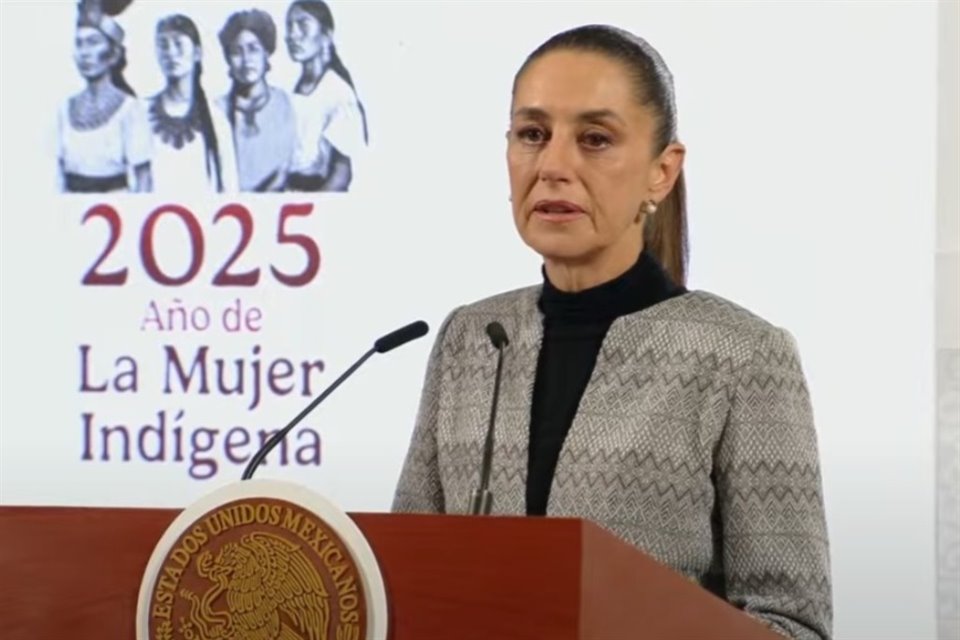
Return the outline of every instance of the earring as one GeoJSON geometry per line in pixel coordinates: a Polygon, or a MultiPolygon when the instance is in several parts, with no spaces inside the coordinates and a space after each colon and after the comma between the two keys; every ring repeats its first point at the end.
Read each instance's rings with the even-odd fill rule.
{"type": "Polygon", "coordinates": [[[644,218],[644,216],[651,216],[655,214],[657,209],[657,204],[652,200],[647,200],[642,205],[635,218],[635,223],[640,224],[644,218]]]}

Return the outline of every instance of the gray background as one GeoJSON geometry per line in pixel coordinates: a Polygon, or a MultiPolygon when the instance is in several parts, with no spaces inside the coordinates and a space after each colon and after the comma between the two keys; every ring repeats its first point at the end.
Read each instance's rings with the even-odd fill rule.
{"type": "Polygon", "coordinates": [[[960,3],[953,0],[940,3],[938,69],[940,92],[939,98],[938,183],[936,236],[936,368],[937,522],[937,599],[938,637],[942,640],[960,639],[960,179],[960,122],[960,3]]]}

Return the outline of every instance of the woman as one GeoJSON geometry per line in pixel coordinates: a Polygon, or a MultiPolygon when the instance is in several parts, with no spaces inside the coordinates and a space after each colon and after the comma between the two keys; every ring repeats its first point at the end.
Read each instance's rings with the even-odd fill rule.
{"type": "Polygon", "coordinates": [[[258,192],[282,191],[293,152],[296,130],[293,110],[289,99],[283,91],[266,83],[266,74],[270,69],[269,58],[276,49],[276,27],[269,14],[261,10],[253,9],[232,14],[221,31],[219,37],[230,72],[232,83],[230,92],[218,101],[218,105],[229,121],[233,134],[240,191],[258,192]]]}
{"type": "Polygon", "coordinates": [[[295,0],[287,12],[287,44],[291,58],[302,65],[302,73],[293,93],[292,100],[297,119],[297,145],[286,187],[292,191],[348,191],[353,175],[355,160],[367,142],[365,115],[348,71],[340,59],[333,42],[334,22],[329,8],[323,0],[295,0]]]}
{"type": "Polygon", "coordinates": [[[87,83],[85,89],[65,102],[58,115],[59,139],[58,161],[61,190],[66,192],[97,193],[124,191],[143,192],[151,190],[151,148],[150,131],[143,109],[122,74],[126,64],[124,45],[124,31],[112,17],[101,11],[81,10],[76,30],[74,59],[79,71],[87,83]]]}
{"type": "Polygon", "coordinates": [[[644,41],[612,27],[587,26],[557,35],[532,53],[515,78],[507,152],[514,220],[522,240],[543,258],[543,285],[505,293],[454,310],[444,322],[430,357],[420,410],[394,501],[395,511],[464,513],[476,486],[496,356],[484,329],[489,322],[499,321],[508,333],[491,480],[495,513],[583,517],[596,522],[784,634],[796,638],[826,638],[831,634],[832,612],[828,546],[812,412],[796,348],[790,334],[717,295],[685,289],[684,147],[678,142],[672,79],[659,55],[644,41]]]}
{"type": "Polygon", "coordinates": [[[156,25],[155,44],[158,63],[166,79],[166,88],[148,100],[147,109],[153,134],[154,152],[152,167],[155,189],[166,192],[179,191],[186,193],[236,191],[236,172],[232,141],[229,129],[220,114],[214,117],[201,83],[202,67],[202,52],[199,31],[191,18],[178,14],[163,18],[156,25]]]}

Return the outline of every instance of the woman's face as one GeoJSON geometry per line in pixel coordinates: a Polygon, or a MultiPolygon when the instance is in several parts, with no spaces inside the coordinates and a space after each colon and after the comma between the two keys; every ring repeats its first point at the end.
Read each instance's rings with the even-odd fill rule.
{"type": "Polygon", "coordinates": [[[517,82],[511,113],[507,152],[514,222],[524,242],[547,259],[570,264],[633,264],[642,245],[642,224],[636,220],[644,202],[651,199],[658,203],[670,192],[682,162],[683,148],[674,144],[658,154],[653,144],[657,122],[652,111],[638,103],[633,83],[622,63],[596,53],[560,50],[546,54],[531,64],[517,82]]]}
{"type": "Polygon", "coordinates": [[[319,56],[325,62],[329,57],[330,39],[317,19],[299,6],[295,6],[288,12],[286,25],[287,33],[286,40],[290,57],[297,62],[305,62],[319,56]]]}
{"type": "Polygon", "coordinates": [[[228,60],[232,77],[238,84],[251,85],[257,83],[265,76],[268,64],[268,53],[257,36],[249,30],[243,30],[237,36],[228,51],[228,60]]]}
{"type": "Polygon", "coordinates": [[[188,35],[177,31],[167,30],[156,34],[156,52],[159,65],[166,79],[178,79],[189,76],[193,71],[196,65],[201,59],[201,50],[188,35]]]}
{"type": "Polygon", "coordinates": [[[111,42],[102,32],[95,28],[87,26],[79,26],[76,30],[74,59],[80,73],[86,80],[92,80],[100,77],[109,72],[118,59],[118,52],[111,42]]]}

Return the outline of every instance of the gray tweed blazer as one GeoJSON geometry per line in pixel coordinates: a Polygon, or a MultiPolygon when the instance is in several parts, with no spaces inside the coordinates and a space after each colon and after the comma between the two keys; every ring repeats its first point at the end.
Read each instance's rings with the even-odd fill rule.
{"type": "MultiPolygon", "coordinates": [[[[829,638],[832,632],[832,600],[828,546],[816,438],[810,401],[795,343],[790,334],[729,301],[705,292],[690,292],[616,320],[610,328],[560,454],[546,514],[590,519],[791,638],[829,638]]],[[[465,513],[478,478],[497,356],[484,331],[488,321],[499,320],[512,340],[505,353],[491,482],[495,514],[524,515],[529,423],[533,386],[542,335],[542,318],[536,304],[541,288],[537,286],[501,294],[454,310],[444,321],[430,355],[419,413],[392,507],[397,512],[465,513]]]]}

